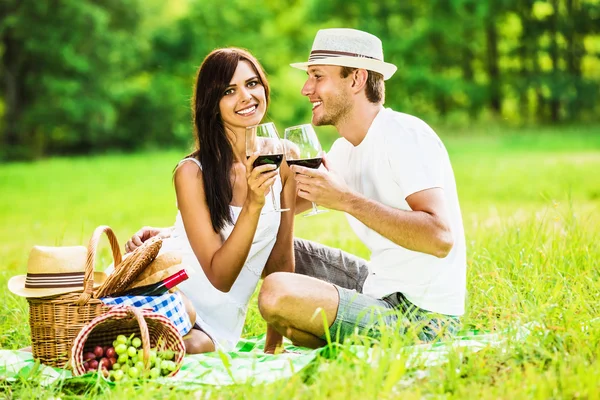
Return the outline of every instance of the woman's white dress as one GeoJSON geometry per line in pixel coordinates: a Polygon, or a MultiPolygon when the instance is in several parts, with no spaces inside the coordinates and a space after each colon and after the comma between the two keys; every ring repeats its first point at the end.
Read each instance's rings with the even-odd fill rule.
{"type": "MultiPolygon", "coordinates": [[[[240,339],[250,299],[255,290],[267,260],[274,246],[280,223],[280,212],[272,212],[261,214],[248,257],[238,277],[229,292],[225,293],[220,291],[213,286],[204,273],[192,249],[186,234],[180,212],[178,212],[171,237],[164,240],[159,254],[164,252],[177,251],[181,254],[183,263],[188,266],[189,278],[178,286],[191,301],[197,313],[196,323],[213,339],[217,348],[226,351],[232,350],[240,339]]],[[[226,225],[220,232],[223,242],[229,237],[239,216],[242,207],[230,206],[233,219],[233,224],[226,225]]],[[[282,184],[279,174],[273,188],[278,207],[282,184]]],[[[264,212],[273,209],[271,196],[269,193],[265,200],[264,212]]],[[[194,162],[201,168],[199,161],[193,158],[186,158],[179,163],[194,162]]]]}

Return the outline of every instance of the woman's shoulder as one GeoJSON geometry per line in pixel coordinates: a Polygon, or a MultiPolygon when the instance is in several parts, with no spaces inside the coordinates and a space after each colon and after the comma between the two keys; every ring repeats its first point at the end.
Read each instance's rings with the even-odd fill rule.
{"type": "Polygon", "coordinates": [[[198,178],[202,176],[202,167],[200,163],[197,159],[193,158],[185,158],[179,162],[175,169],[174,173],[174,177],[175,183],[180,182],[180,183],[192,181],[198,181],[198,178]]]}
{"type": "MultiPolygon", "coordinates": [[[[184,165],[194,165],[194,164],[201,170],[202,170],[202,166],[199,160],[193,157],[188,157],[186,158],[185,158],[180,161],[179,162],[176,168],[177,169],[178,169],[184,165]]],[[[188,167],[187,167],[188,169],[190,168],[188,167]]]]}

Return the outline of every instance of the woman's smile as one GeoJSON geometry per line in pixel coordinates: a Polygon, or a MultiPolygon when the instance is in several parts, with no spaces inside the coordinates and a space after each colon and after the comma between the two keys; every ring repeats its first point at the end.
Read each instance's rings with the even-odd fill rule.
{"type": "Polygon", "coordinates": [[[219,104],[219,108],[224,125],[231,129],[238,130],[244,129],[248,126],[259,124],[263,118],[266,111],[266,98],[265,87],[261,82],[256,71],[248,61],[240,61],[230,82],[224,92],[219,104]]]}

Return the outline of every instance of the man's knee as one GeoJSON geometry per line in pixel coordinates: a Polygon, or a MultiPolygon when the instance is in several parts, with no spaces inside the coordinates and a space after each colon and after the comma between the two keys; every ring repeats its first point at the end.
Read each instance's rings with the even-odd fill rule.
{"type": "Polygon", "coordinates": [[[282,272],[276,272],[267,276],[263,281],[258,298],[258,304],[259,310],[264,319],[269,323],[276,321],[280,316],[280,311],[285,309],[285,303],[291,294],[290,292],[291,286],[289,283],[290,277],[293,274],[282,272]]]}

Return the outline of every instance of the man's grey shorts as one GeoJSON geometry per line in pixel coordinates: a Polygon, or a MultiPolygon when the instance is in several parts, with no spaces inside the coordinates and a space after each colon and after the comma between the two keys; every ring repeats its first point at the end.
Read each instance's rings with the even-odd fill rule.
{"type": "Polygon", "coordinates": [[[336,317],[329,329],[321,338],[341,343],[346,337],[356,333],[375,338],[379,337],[382,329],[394,329],[400,334],[415,333],[419,340],[428,342],[435,339],[455,334],[458,329],[460,321],[458,317],[433,313],[422,309],[413,304],[400,292],[378,299],[362,294],[363,285],[368,275],[367,262],[360,258],[336,249],[302,239],[295,239],[294,244],[296,273],[314,277],[333,284],[339,295],[339,304],[336,317]]]}

